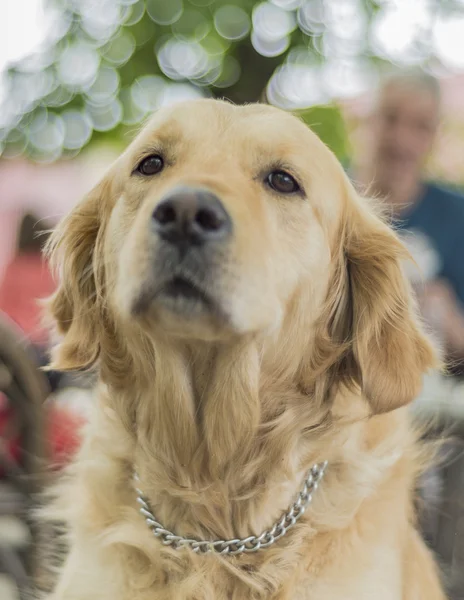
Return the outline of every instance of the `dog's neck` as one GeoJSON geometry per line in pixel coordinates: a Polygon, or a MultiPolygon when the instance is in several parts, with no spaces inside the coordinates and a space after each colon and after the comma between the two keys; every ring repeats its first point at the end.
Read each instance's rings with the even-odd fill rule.
{"type": "Polygon", "coordinates": [[[137,382],[109,377],[109,371],[101,373],[107,389],[100,396],[100,425],[97,418],[89,453],[106,453],[118,470],[99,470],[103,489],[118,488],[122,504],[136,507],[136,491],[130,477],[134,468],[138,471],[144,493],[158,520],[175,534],[201,539],[229,539],[259,534],[273,525],[295,499],[308,469],[315,463],[329,461],[329,467],[309,516],[313,530],[335,523],[339,527],[350,522],[361,504],[383,479],[410,443],[410,436],[404,428],[406,421],[399,411],[367,420],[368,405],[358,392],[338,392],[331,402],[319,403],[310,392],[301,390],[295,379],[295,368],[288,367],[284,346],[281,353],[264,351],[253,339],[233,344],[211,345],[196,352],[186,346],[158,343],[140,348],[139,363],[154,366],[143,373],[136,369],[137,382]],[[114,446],[114,440],[121,440],[119,448],[114,446]],[[382,426],[379,434],[377,424],[381,420],[382,426]]]}
{"type": "MultiPolygon", "coordinates": [[[[309,398],[286,380],[275,376],[275,370],[266,365],[257,342],[243,340],[233,344],[209,345],[207,350],[161,343],[154,345],[155,377],[138,398],[133,418],[137,438],[134,462],[141,478],[144,491],[160,520],[168,519],[165,525],[183,533],[229,537],[247,536],[271,525],[290,504],[300,489],[306,472],[313,463],[327,459],[316,451],[317,430],[328,416],[328,409],[316,410],[309,398]]],[[[128,397],[120,399],[122,404],[128,404],[128,397]]],[[[127,396],[134,394],[132,389],[127,391],[127,396]]]]}

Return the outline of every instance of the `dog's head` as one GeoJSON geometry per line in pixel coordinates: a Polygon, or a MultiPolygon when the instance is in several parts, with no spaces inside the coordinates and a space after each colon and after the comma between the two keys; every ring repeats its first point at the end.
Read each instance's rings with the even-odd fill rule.
{"type": "Polygon", "coordinates": [[[434,363],[434,354],[416,321],[409,288],[400,269],[405,250],[395,235],[375,214],[369,202],[358,197],[333,155],[312,132],[297,119],[277,109],[260,105],[237,107],[224,102],[204,100],[175,105],[156,114],[96,187],[60,225],[49,247],[61,270],[61,283],[49,306],[63,338],[55,354],[55,366],[60,369],[78,369],[108,358],[130,335],[170,338],[175,343],[226,343],[247,336],[261,341],[263,356],[281,346],[281,363],[291,359],[303,385],[330,372],[332,381],[352,380],[361,386],[375,413],[390,410],[411,400],[419,390],[422,374],[434,363]]]}

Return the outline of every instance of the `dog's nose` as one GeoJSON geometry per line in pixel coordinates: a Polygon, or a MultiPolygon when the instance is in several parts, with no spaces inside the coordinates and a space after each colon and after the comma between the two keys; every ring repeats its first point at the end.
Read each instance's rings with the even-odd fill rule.
{"type": "Polygon", "coordinates": [[[152,216],[155,230],[162,239],[170,243],[182,245],[189,244],[203,244],[213,241],[225,239],[231,232],[231,220],[223,205],[217,196],[208,190],[189,188],[180,188],[172,192],[162,200],[155,209],[152,216]]]}

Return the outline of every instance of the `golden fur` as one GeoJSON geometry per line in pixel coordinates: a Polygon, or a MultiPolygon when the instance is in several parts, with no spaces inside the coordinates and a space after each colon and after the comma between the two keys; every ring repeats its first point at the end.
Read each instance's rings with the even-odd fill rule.
{"type": "Polygon", "coordinates": [[[61,275],[61,284],[49,306],[61,337],[52,366],[61,369],[97,368],[99,375],[97,401],[81,452],[62,486],[53,513],[69,524],[71,550],[51,600],[443,600],[435,563],[415,529],[413,502],[415,482],[420,465],[419,450],[405,407],[420,390],[422,374],[436,364],[435,354],[417,322],[410,291],[400,265],[407,253],[393,232],[376,216],[372,203],[357,196],[335,157],[297,118],[268,106],[237,107],[220,101],[201,100],[159,110],[102,181],[60,225],[48,249],[61,275]],[[139,298],[152,289],[159,244],[149,225],[154,208],[178,184],[201,186],[216,193],[233,220],[233,236],[225,249],[214,257],[213,279],[209,291],[222,308],[222,317],[203,311],[175,315],[157,301],[135,311],[139,298]],[[156,517],[173,532],[202,539],[244,537],[270,527],[295,498],[310,464],[328,459],[328,470],[309,511],[290,532],[269,549],[237,557],[201,556],[167,547],[154,538],[138,512],[131,476],[135,464],[156,517]],[[305,194],[279,195],[264,184],[265,176],[275,168],[290,171],[301,183],[305,194]],[[160,174],[145,178],[132,174],[140,159],[152,153],[163,154],[166,166],[160,174]]]}

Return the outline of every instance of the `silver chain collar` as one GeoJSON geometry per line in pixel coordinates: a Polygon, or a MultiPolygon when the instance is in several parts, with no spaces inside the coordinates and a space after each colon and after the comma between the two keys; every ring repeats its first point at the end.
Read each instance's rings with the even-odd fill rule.
{"type": "MultiPolygon", "coordinates": [[[[303,486],[296,500],[290,508],[270,530],[265,530],[258,536],[253,535],[246,538],[239,539],[210,541],[193,539],[177,535],[168,530],[156,519],[142,490],[136,487],[137,501],[140,506],[140,512],[156,538],[161,538],[162,543],[175,549],[188,548],[199,554],[205,554],[214,553],[224,555],[235,555],[243,553],[252,553],[269,547],[286,534],[298,521],[312,501],[312,497],[324,475],[327,465],[327,461],[313,465],[308,473],[303,486]]],[[[140,481],[136,473],[134,477],[136,482],[140,481]]]]}

